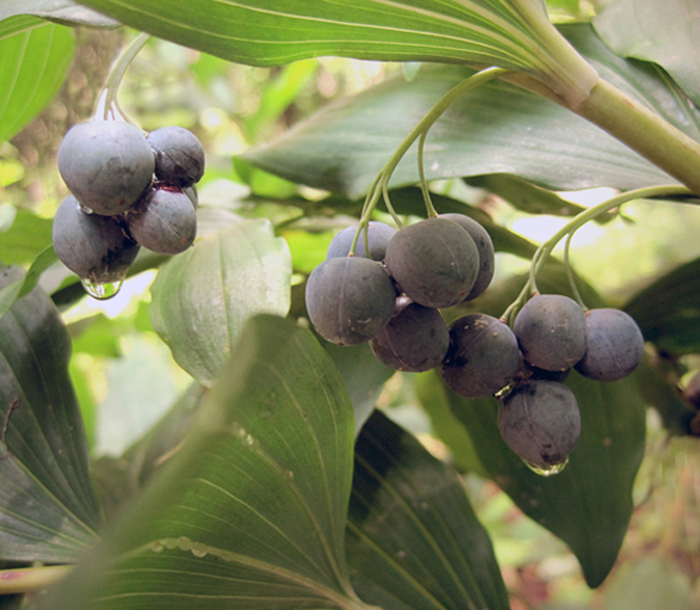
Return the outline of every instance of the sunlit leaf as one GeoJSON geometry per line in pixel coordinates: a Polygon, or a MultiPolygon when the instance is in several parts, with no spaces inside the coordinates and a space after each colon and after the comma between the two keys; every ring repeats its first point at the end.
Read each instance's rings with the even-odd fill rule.
{"type": "Polygon", "coordinates": [[[206,608],[361,609],[365,606],[354,599],[345,562],[345,524],[352,479],[353,413],[338,372],[310,332],[289,321],[271,316],[258,316],[251,321],[207,399],[187,439],[134,506],[106,536],[104,545],[69,578],[44,607],[76,610],[89,607],[126,610],[148,606],[176,609],[206,608]]]}
{"type": "Polygon", "coordinates": [[[658,347],[675,354],[696,353],[700,350],[700,279],[700,259],[696,259],[675,269],[634,296],[624,308],[627,313],[632,316],[640,327],[645,339],[652,342],[658,347]]]}
{"type": "Polygon", "coordinates": [[[442,610],[468,608],[509,609],[510,605],[489,537],[476,517],[457,476],[425,450],[414,437],[377,412],[369,420],[358,439],[355,456],[355,469],[348,530],[348,554],[354,583],[361,596],[387,610],[406,607],[415,610],[442,610]],[[395,606],[394,598],[406,605],[395,606]]]}
{"type": "Polygon", "coordinates": [[[44,25],[14,34],[0,39],[0,142],[11,138],[36,116],[54,96],[62,85],[73,57],[75,43],[72,31],[64,26],[46,23],[44,25]]]}
{"type": "Polygon", "coordinates": [[[593,20],[596,31],[609,47],[621,56],[632,57],[657,63],[667,70],[696,104],[700,105],[700,49],[697,43],[700,32],[700,14],[695,0],[671,0],[661,3],[656,0],[615,0],[605,4],[603,11],[593,20]]]}
{"type": "Polygon", "coordinates": [[[558,35],[546,16],[543,3],[538,0],[401,0],[392,3],[379,0],[340,0],[305,3],[292,0],[243,0],[235,2],[199,1],[195,6],[188,0],[172,0],[166,12],[159,0],[84,0],[84,4],[105,13],[128,25],[166,39],[237,62],[255,65],[278,65],[305,58],[331,55],[387,61],[420,61],[501,66],[534,75],[571,102],[584,100],[597,81],[597,75],[558,35]]]}
{"type": "Polygon", "coordinates": [[[249,220],[234,224],[197,242],[194,247],[172,259],[161,269],[152,287],[151,320],[156,331],[170,347],[178,364],[200,382],[209,383],[214,379],[238,339],[245,324],[252,316],[261,313],[270,313],[284,316],[290,308],[290,294],[291,262],[288,246],[284,240],[273,236],[269,220],[249,220]]]}
{"type": "MultiPolygon", "coordinates": [[[[99,512],[94,499],[88,469],[87,445],[78,407],[68,373],[70,342],[57,311],[47,296],[38,288],[18,301],[0,320],[0,424],[1,428],[0,487],[0,558],[12,560],[57,562],[72,561],[95,539],[94,531],[99,522],[99,512]]],[[[5,267],[0,272],[0,286],[21,279],[21,271],[5,267]]]]}
{"type": "Polygon", "coordinates": [[[40,217],[26,210],[19,209],[16,214],[9,230],[0,234],[0,260],[7,265],[23,265],[31,262],[48,246],[52,244],[52,220],[40,217]]]}
{"type": "Polygon", "coordinates": [[[51,244],[40,253],[29,268],[26,274],[17,278],[10,282],[5,284],[0,283],[0,317],[4,315],[16,301],[18,299],[30,293],[38,283],[42,273],[59,260],[51,244]]]}

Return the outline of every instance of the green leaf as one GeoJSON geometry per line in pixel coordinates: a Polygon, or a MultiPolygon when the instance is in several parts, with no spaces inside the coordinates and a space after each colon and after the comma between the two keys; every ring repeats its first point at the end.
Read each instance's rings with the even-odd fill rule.
{"type": "Polygon", "coordinates": [[[177,363],[201,383],[210,384],[235,345],[246,322],[253,316],[260,313],[286,315],[290,306],[291,258],[287,244],[282,238],[275,238],[268,220],[247,220],[230,226],[197,242],[194,247],[172,259],[161,269],[152,287],[151,321],[155,330],[170,347],[177,363]]]}
{"type": "MultiPolygon", "coordinates": [[[[18,301],[0,320],[0,420],[2,428],[0,448],[0,558],[22,561],[73,562],[95,538],[94,531],[99,522],[99,512],[94,499],[88,469],[87,445],[79,411],[68,373],[70,340],[57,311],[47,296],[38,288],[18,301]]],[[[21,278],[21,272],[11,267],[0,270],[0,287],[21,278]]]]}
{"type": "Polygon", "coordinates": [[[700,31],[700,17],[695,0],[670,0],[661,4],[655,0],[616,0],[606,4],[602,12],[594,18],[593,24],[602,40],[618,55],[655,62],[664,68],[693,100],[696,104],[700,105],[700,51],[697,42],[700,31]]]}
{"type": "MultiPolygon", "coordinates": [[[[623,190],[675,182],[672,178],[592,124],[558,105],[512,85],[499,81],[492,81],[458,99],[430,131],[425,146],[425,172],[428,180],[491,174],[514,174],[538,185],[557,190],[572,190],[609,185],[623,190]]],[[[327,107],[274,142],[251,149],[243,156],[250,162],[290,180],[333,191],[340,191],[355,199],[362,195],[411,129],[447,91],[472,74],[468,69],[445,66],[424,66],[416,79],[408,84],[401,76],[391,79],[360,94],[327,107]]],[[[690,105],[651,67],[626,61],[610,52],[596,37],[589,25],[581,24],[561,28],[604,78],[654,109],[690,136],[700,140],[700,111],[690,105]]],[[[414,145],[394,172],[392,187],[418,182],[417,149],[414,145]]]]}
{"type": "Polygon", "coordinates": [[[624,310],[635,319],[640,328],[645,339],[652,342],[658,347],[674,354],[697,353],[700,349],[700,303],[698,299],[700,288],[700,259],[695,259],[675,269],[668,274],[660,278],[634,296],[625,306],[624,310]]]}
{"type": "Polygon", "coordinates": [[[547,18],[543,3],[531,0],[402,0],[390,3],[379,0],[342,0],[302,3],[291,0],[244,0],[234,3],[200,0],[195,9],[188,0],[176,0],[165,13],[159,0],[85,0],[84,4],[114,17],[123,23],[166,39],[236,62],[257,65],[278,65],[305,58],[331,55],[387,61],[420,61],[501,66],[535,76],[574,104],[585,99],[597,80],[597,75],[561,38],[547,18]]]}
{"type": "Polygon", "coordinates": [[[581,564],[586,581],[590,587],[597,587],[606,578],[618,555],[633,510],[632,491],[633,483],[644,453],[645,431],[645,412],[635,377],[608,384],[593,382],[573,372],[566,383],[576,396],[581,411],[582,434],[566,468],[559,474],[545,478],[533,473],[507,446],[500,436],[496,422],[497,404],[494,398],[470,400],[449,392],[451,407],[470,435],[482,463],[491,477],[512,499],[524,513],[567,543],[581,564]]]}
{"type": "Polygon", "coordinates": [[[105,542],[45,603],[45,607],[76,610],[89,607],[125,610],[153,604],[165,608],[259,608],[360,609],[364,607],[353,596],[345,563],[344,535],[352,475],[353,411],[337,370],[310,332],[285,319],[259,315],[248,324],[232,359],[225,365],[190,434],[162,473],[106,537],[105,542]]]}
{"type": "Polygon", "coordinates": [[[46,23],[42,26],[14,34],[8,37],[0,38],[0,142],[10,139],[42,111],[46,105],[54,96],[62,85],[73,57],[75,43],[72,31],[62,26],[46,23]]]}
{"type": "Polygon", "coordinates": [[[510,604],[488,535],[476,517],[457,476],[441,462],[431,456],[414,437],[377,412],[369,420],[358,439],[355,456],[355,471],[350,507],[348,533],[348,555],[355,585],[360,596],[386,609],[441,610],[465,608],[509,609],[510,604]]]}
{"type": "Polygon", "coordinates": [[[378,361],[368,343],[356,346],[339,346],[320,339],[321,344],[332,359],[340,372],[352,403],[355,416],[355,434],[358,435],[363,425],[374,409],[377,400],[386,382],[395,372],[378,361]]]}
{"type": "Polygon", "coordinates": [[[0,317],[2,317],[18,299],[30,293],[38,283],[42,273],[58,260],[57,256],[52,245],[49,245],[46,249],[41,252],[34,261],[25,275],[14,280],[8,283],[0,283],[0,317]]]}
{"type": "Polygon", "coordinates": [[[0,21],[19,15],[32,15],[44,19],[66,24],[81,25],[96,27],[117,27],[119,23],[103,15],[69,0],[3,0],[0,4],[0,21]]]}
{"type": "Polygon", "coordinates": [[[44,250],[52,244],[52,230],[53,220],[40,217],[27,210],[19,209],[16,214],[14,220],[8,230],[1,233],[0,246],[0,260],[7,265],[23,265],[31,262],[44,250]]]}

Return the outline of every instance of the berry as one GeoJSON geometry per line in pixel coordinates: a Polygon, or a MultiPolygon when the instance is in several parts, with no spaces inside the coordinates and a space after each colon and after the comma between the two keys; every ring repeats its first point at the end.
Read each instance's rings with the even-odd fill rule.
{"type": "Polygon", "coordinates": [[[68,187],[80,204],[100,215],[114,215],[126,212],[134,206],[150,184],[155,166],[154,155],[142,131],[127,122],[112,121],[92,121],[75,125],[66,134],[59,147],[57,160],[60,174],[68,187]]]}
{"type": "Polygon", "coordinates": [[[483,314],[473,314],[457,319],[450,327],[450,344],[449,349],[440,369],[441,375],[447,386],[458,394],[472,398],[483,397],[495,394],[510,383],[520,367],[520,357],[516,337],[508,326],[496,318],[483,314]]]}
{"type": "Polygon", "coordinates": [[[641,363],[644,353],[644,340],[641,332],[635,321],[627,314],[621,310],[608,308],[590,309],[586,314],[588,329],[588,338],[587,349],[583,357],[575,366],[577,371],[588,378],[598,381],[616,381],[627,376],[641,363]]]}
{"type": "Polygon", "coordinates": [[[520,311],[516,317],[513,329],[524,357],[531,365],[550,371],[562,371],[572,367],[583,357],[587,347],[587,326],[585,314],[581,308],[574,300],[562,295],[537,295],[529,300],[520,311]]]}
{"type": "Polygon", "coordinates": [[[538,467],[547,468],[564,462],[573,450],[580,436],[581,424],[579,408],[574,394],[564,384],[554,381],[537,380],[525,382],[519,385],[506,397],[502,400],[498,416],[498,426],[503,438],[512,451],[524,460],[538,467]]]}
{"type": "Polygon", "coordinates": [[[134,261],[139,250],[139,245],[129,238],[124,229],[124,223],[120,217],[111,217],[84,213],[76,198],[71,195],[64,200],[57,211],[53,223],[53,244],[57,255],[64,265],[84,280],[88,280],[95,284],[102,284],[123,280],[129,267],[134,261]]]}
{"type": "Polygon", "coordinates": [[[412,372],[421,372],[429,370],[439,365],[446,353],[449,345],[449,332],[442,316],[438,310],[424,307],[415,303],[410,303],[399,312],[370,342],[370,346],[375,356],[385,365],[396,370],[412,372]]]}
{"type": "Polygon", "coordinates": [[[328,260],[320,264],[310,275],[306,287],[306,304],[310,319],[319,334],[328,341],[343,345],[354,345],[369,341],[373,337],[386,325],[393,316],[396,291],[393,284],[380,263],[365,258],[351,257],[341,257],[328,260]]]}
{"type": "MultiPolygon", "coordinates": [[[[383,223],[375,221],[369,221],[368,237],[370,252],[369,258],[376,261],[381,261],[384,259],[387,246],[391,238],[397,231],[391,227],[383,223]]],[[[331,242],[328,249],[326,259],[338,257],[343,257],[349,254],[353,240],[357,231],[358,224],[344,229],[335,236],[331,242]]],[[[364,239],[365,229],[360,232],[356,246],[355,256],[367,258],[364,239]]]]}
{"type": "Polygon", "coordinates": [[[196,236],[197,225],[196,211],[189,197],[179,189],[161,188],[153,188],[146,195],[127,215],[127,224],[132,237],[141,245],[154,252],[166,255],[173,255],[184,251],[192,245],[196,236]]]}
{"type": "Polygon", "coordinates": [[[204,173],[205,161],[204,151],[197,137],[190,131],[178,126],[168,126],[149,133],[147,137],[148,143],[155,154],[155,172],[158,179],[168,185],[183,189],[191,186],[200,180],[204,173]]]}
{"type": "Polygon", "coordinates": [[[479,263],[479,256],[477,248],[469,234],[452,220],[436,217],[427,219],[401,229],[390,240],[386,253],[385,264],[403,292],[414,301],[427,307],[440,308],[450,307],[464,300],[473,288],[478,273],[479,263]]]}

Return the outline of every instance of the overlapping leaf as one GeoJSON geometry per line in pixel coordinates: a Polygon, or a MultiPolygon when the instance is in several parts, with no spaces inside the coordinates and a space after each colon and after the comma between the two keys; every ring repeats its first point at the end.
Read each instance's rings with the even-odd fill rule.
{"type": "Polygon", "coordinates": [[[235,350],[236,357],[227,363],[183,446],[174,454],[164,472],[106,538],[105,545],[64,583],[62,591],[46,600],[46,607],[76,610],[96,606],[102,610],[153,607],[190,609],[194,607],[255,609],[260,608],[361,609],[365,606],[353,597],[345,564],[344,534],[351,483],[354,420],[351,406],[338,372],[310,332],[289,321],[268,315],[253,318],[235,350]]]}
{"type": "MultiPolygon", "coordinates": [[[[0,22],[19,15],[26,16],[33,16],[46,20],[75,25],[82,25],[98,27],[116,27],[119,23],[103,15],[69,0],[3,0],[0,4],[0,22]]],[[[0,24],[1,28],[5,24],[0,24]]]]}
{"type": "Polygon", "coordinates": [[[283,239],[274,237],[268,220],[248,220],[230,226],[201,240],[191,249],[168,262],[160,271],[152,288],[153,300],[150,311],[154,328],[170,347],[177,362],[198,381],[208,384],[213,380],[238,339],[245,324],[252,316],[261,313],[287,315],[290,305],[291,258],[287,244],[283,239]]]}
{"type": "MultiPolygon", "coordinates": [[[[551,102],[509,84],[492,81],[459,99],[429,131],[425,151],[425,170],[428,180],[498,173],[514,174],[537,184],[558,190],[571,190],[599,186],[608,186],[626,189],[675,182],[672,178],[604,132],[580,117],[551,102]]],[[[325,109],[290,131],[277,141],[251,150],[245,156],[250,162],[288,179],[357,197],[364,193],[404,138],[440,97],[472,72],[462,68],[424,66],[416,79],[409,83],[396,78],[325,109]]],[[[666,82],[652,66],[627,61],[613,54],[597,39],[590,26],[581,24],[562,28],[563,32],[608,81],[640,100],[690,136],[700,140],[700,112],[689,104],[675,86],[666,82]]],[[[418,182],[417,155],[414,146],[395,170],[392,184],[396,186],[418,182]]]]}
{"type": "MultiPolygon", "coordinates": [[[[95,539],[94,531],[99,522],[99,513],[94,499],[88,471],[87,445],[77,404],[68,373],[70,340],[51,301],[39,288],[17,302],[0,320],[0,420],[2,428],[0,467],[0,558],[27,561],[38,560],[52,562],[72,561],[95,539]]],[[[7,268],[0,270],[0,286],[21,278],[21,272],[7,268]]]]}
{"type": "MultiPolygon", "coordinates": [[[[8,26],[13,33],[7,37],[0,36],[0,142],[12,137],[38,114],[58,91],[64,80],[73,57],[74,47],[73,33],[68,28],[53,24],[45,23],[40,27],[17,31],[18,22],[8,26]]],[[[20,17],[15,19],[24,20],[20,17]]]]}
{"type": "Polygon", "coordinates": [[[388,610],[448,610],[466,608],[508,609],[510,605],[488,535],[475,516],[459,480],[445,465],[428,454],[416,439],[377,411],[363,429],[356,446],[355,467],[348,531],[348,553],[354,583],[361,597],[388,610]]]}
{"type": "Polygon", "coordinates": [[[83,0],[84,4],[107,14],[126,24],[169,40],[237,62],[258,65],[277,65],[304,58],[330,55],[379,60],[436,62],[500,66],[531,74],[545,82],[565,98],[583,100],[597,80],[595,72],[580,59],[557,33],[547,18],[543,3],[538,0],[400,0],[393,2],[382,0],[321,0],[314,2],[300,2],[293,0],[239,0],[235,2],[199,1],[195,5],[187,0],[171,0],[166,11],[161,0],[83,0]]]}
{"type": "Polygon", "coordinates": [[[700,105],[700,47],[698,43],[700,36],[700,14],[695,0],[672,0],[662,3],[655,0],[616,0],[605,5],[604,9],[593,21],[595,28],[600,36],[610,48],[620,55],[654,62],[665,68],[697,105],[700,105]]]}

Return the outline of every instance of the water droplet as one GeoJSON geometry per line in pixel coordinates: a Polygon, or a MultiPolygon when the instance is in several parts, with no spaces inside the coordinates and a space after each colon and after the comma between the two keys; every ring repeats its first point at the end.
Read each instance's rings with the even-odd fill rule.
{"type": "Polygon", "coordinates": [[[88,215],[92,215],[95,211],[90,207],[79,204],[79,208],[84,214],[88,215]]]}
{"type": "Polygon", "coordinates": [[[187,551],[191,550],[192,546],[192,542],[188,537],[182,536],[177,539],[177,546],[178,546],[180,550],[187,551]]]}
{"type": "Polygon", "coordinates": [[[568,457],[561,462],[554,464],[546,466],[542,466],[533,464],[523,460],[526,465],[535,473],[541,476],[548,477],[559,473],[565,468],[569,461],[568,457]]]}
{"type": "Polygon", "coordinates": [[[94,282],[91,280],[86,278],[80,280],[86,292],[92,297],[99,300],[107,300],[117,295],[123,283],[122,280],[114,282],[100,283],[94,282]]]}
{"type": "Polygon", "coordinates": [[[165,548],[160,542],[156,542],[151,547],[153,552],[159,553],[163,552],[164,548],[165,548]]]}
{"type": "Polygon", "coordinates": [[[202,558],[206,556],[207,552],[204,546],[198,543],[193,543],[192,546],[191,551],[194,556],[198,558],[202,558]]]}
{"type": "Polygon", "coordinates": [[[283,471],[283,475],[288,481],[292,481],[295,479],[295,475],[293,471],[289,470],[287,471],[283,471]]]}

